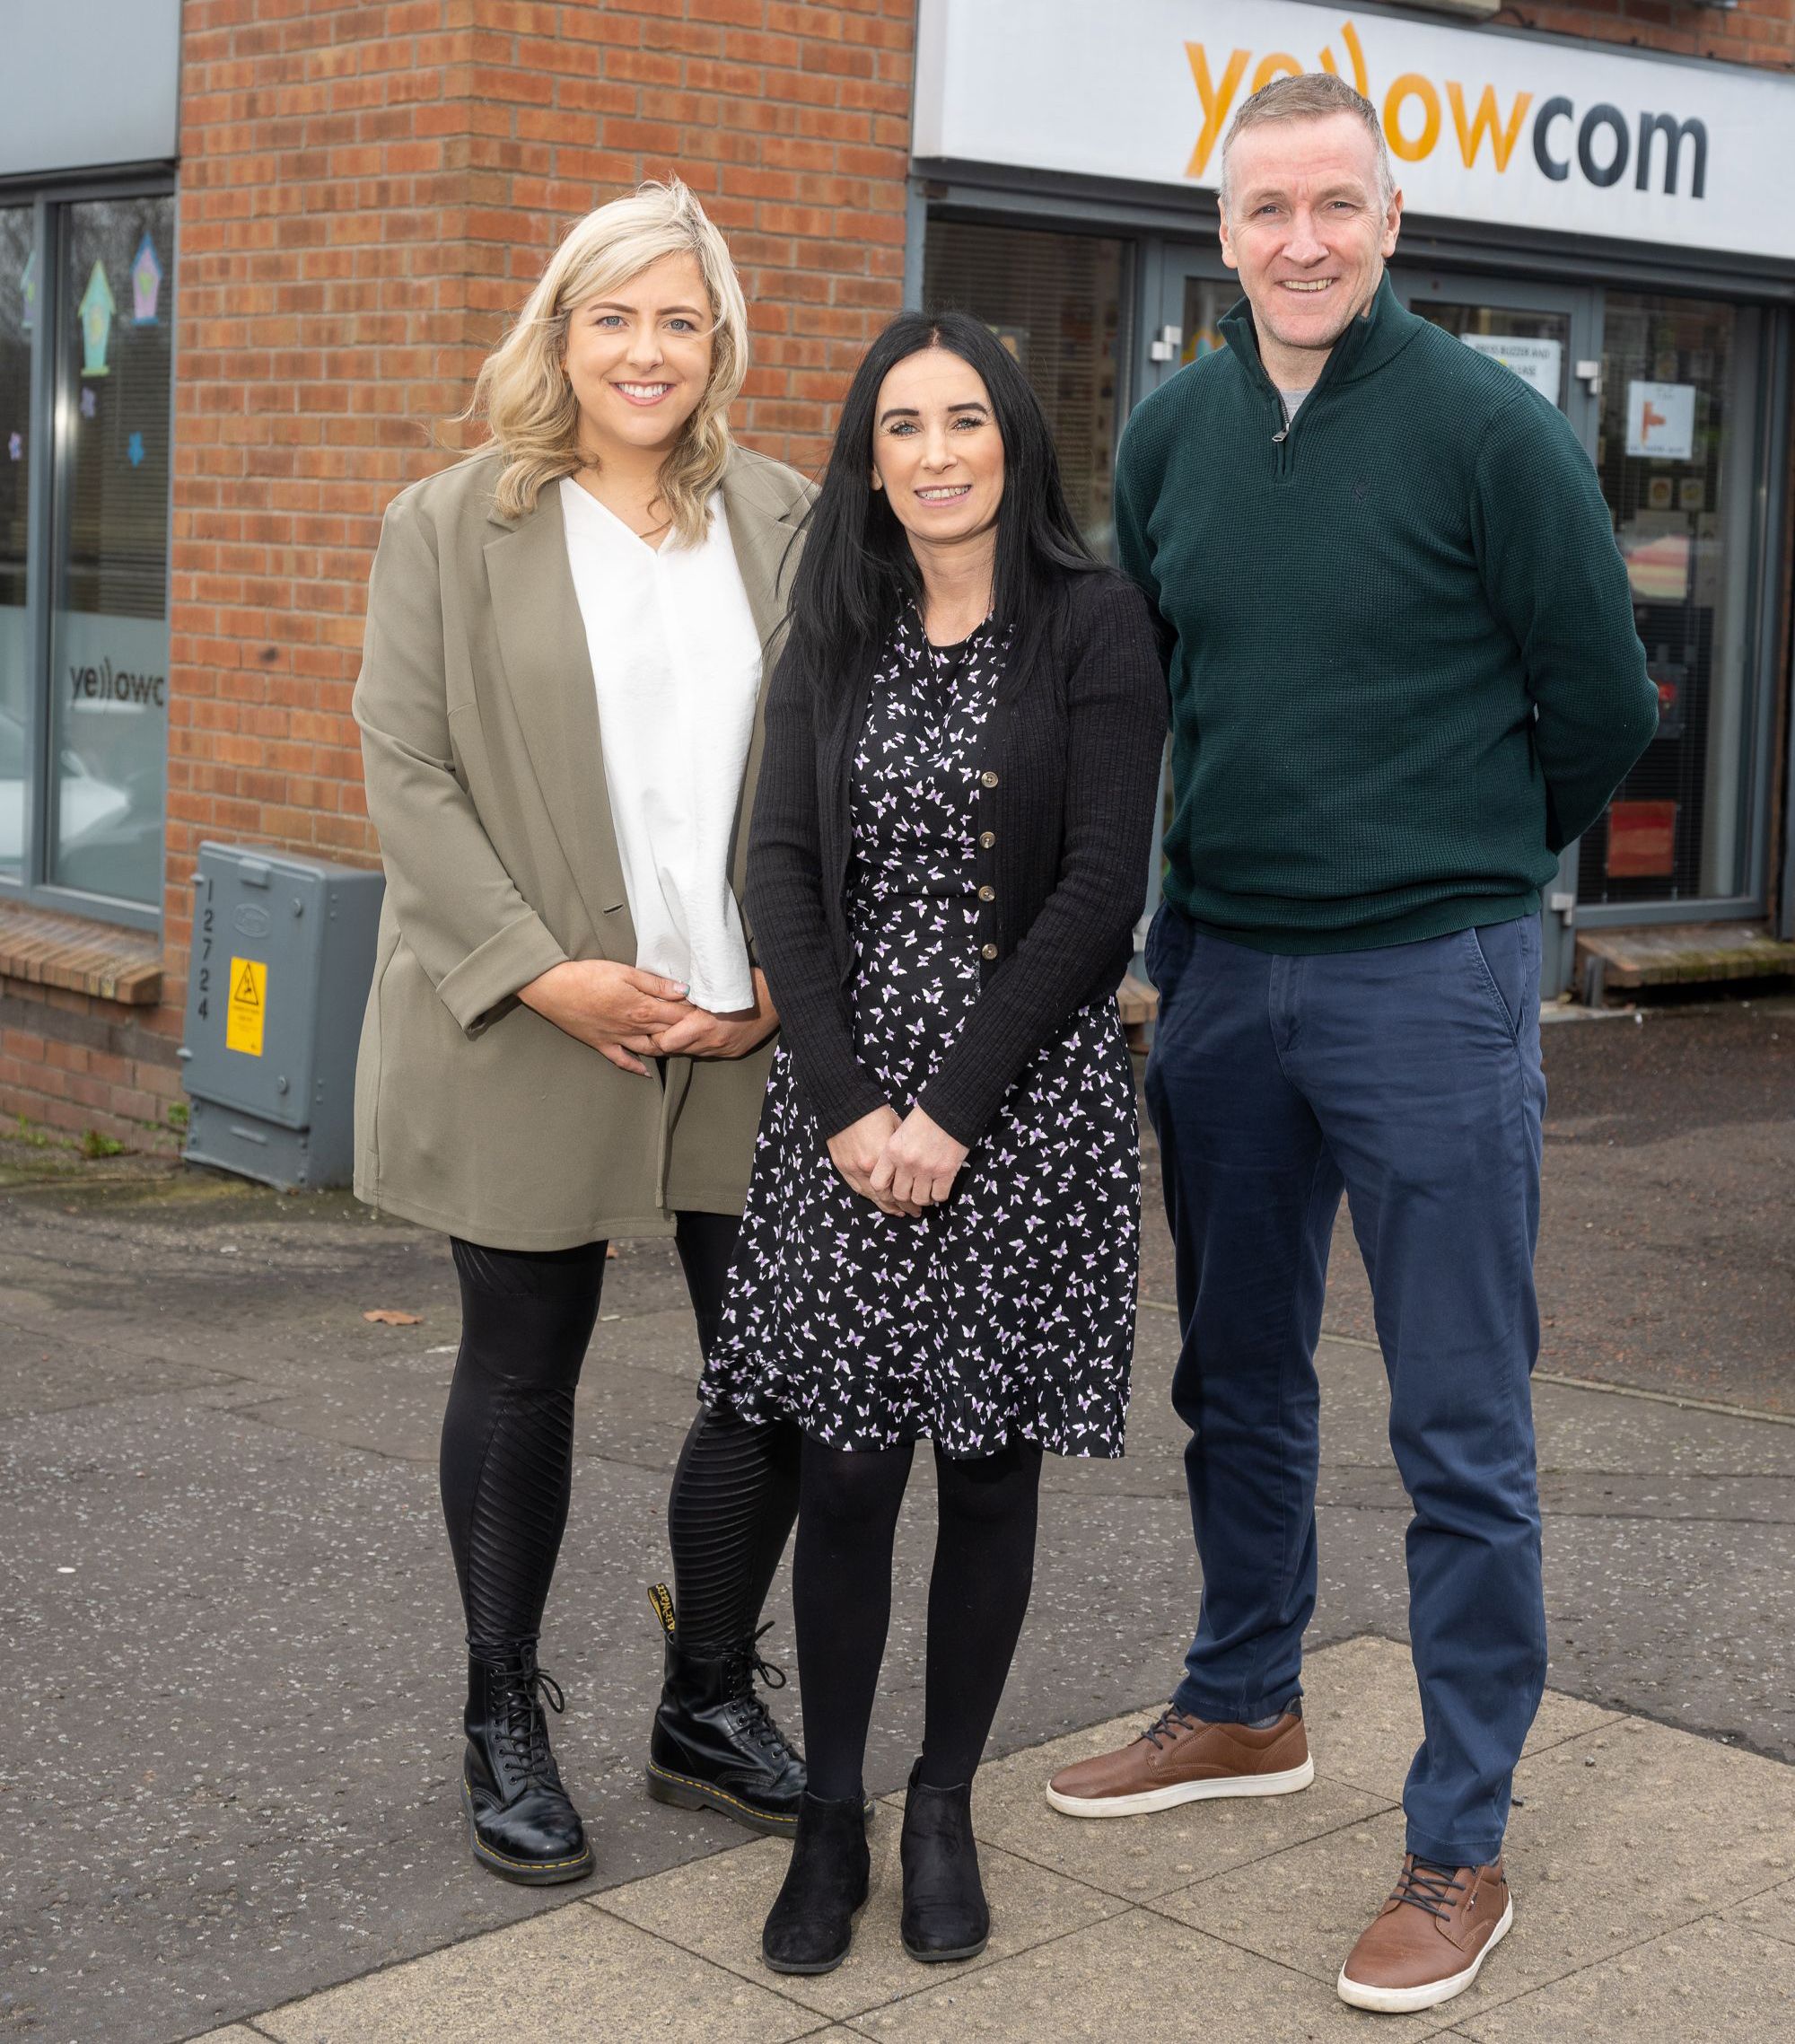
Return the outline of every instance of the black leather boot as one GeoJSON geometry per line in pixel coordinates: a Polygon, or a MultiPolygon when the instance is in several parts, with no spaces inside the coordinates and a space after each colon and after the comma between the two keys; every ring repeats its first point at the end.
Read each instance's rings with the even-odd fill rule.
{"type": "Polygon", "coordinates": [[[807,1777],[801,1756],[792,1749],[755,1688],[756,1673],[771,1688],[784,1687],[784,1673],[760,1660],[757,1648],[760,1634],[726,1646],[684,1646],[679,1638],[667,1588],[656,1584],[649,1594],[665,1631],[664,1683],[652,1729],[646,1782],[652,1798],[680,1808],[713,1808],[756,1831],[792,1836],[807,1777]]]}
{"type": "Polygon", "coordinates": [[[848,1955],[854,1917],[867,1899],[871,1873],[862,1799],[823,1800],[806,1793],[802,1796],[790,1864],[783,1884],[763,1930],[763,1955],[770,1969],[785,1974],[819,1975],[836,1969],[848,1955]]]}
{"type": "Polygon", "coordinates": [[[900,1842],[903,1891],[900,1936],[910,1957],[924,1963],[967,1960],[977,1956],[985,1947],[990,1933],[990,1910],[982,1887],[970,1812],[971,1783],[939,1789],[919,1783],[920,1759],[911,1771],[900,1842]]]}
{"type": "Polygon", "coordinates": [[[576,1880],[592,1872],[593,1855],[580,1817],[566,1795],[550,1750],[542,1698],[559,1714],[565,1701],[556,1683],[536,1665],[534,1645],[526,1645],[501,1658],[470,1656],[462,1798],[476,1860],[502,1877],[522,1884],[553,1884],[576,1880]]]}

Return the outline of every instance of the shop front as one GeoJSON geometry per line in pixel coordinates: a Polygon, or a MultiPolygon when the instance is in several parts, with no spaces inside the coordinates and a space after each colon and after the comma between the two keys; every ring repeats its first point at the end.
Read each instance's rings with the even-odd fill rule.
{"type": "Polygon", "coordinates": [[[82,75],[83,118],[66,118],[67,28],[28,9],[11,50],[13,100],[0,143],[0,907],[13,904],[154,931],[162,918],[170,651],[168,616],[173,340],[177,278],[174,182],[179,78],[179,0],[105,0],[90,9],[93,39],[82,75]]]}
{"type": "Polygon", "coordinates": [[[1795,107],[1795,78],[1552,38],[1446,26],[1387,9],[1344,11],[1289,0],[1143,0],[1118,18],[1071,0],[1038,0],[1026,47],[1003,38],[994,10],[957,0],[923,0],[914,168],[927,211],[920,282],[926,303],[961,305],[991,323],[1022,360],[1058,432],[1075,507],[1098,547],[1108,547],[1115,446],[1131,405],[1221,340],[1217,322],[1239,293],[1213,236],[1220,139],[1241,99],[1273,75],[1322,67],[1348,77],[1380,109],[1406,209],[1391,280],[1410,306],[1525,377],[1563,410],[1597,469],[1633,586],[1635,618],[1661,702],[1659,734],[1598,824],[1566,853],[1545,912],[1547,974],[1554,990],[1570,984],[1576,927],[1754,921],[1795,935],[1787,867],[1788,624],[1791,308],[1795,305],[1795,230],[1777,170],[1795,107]]]}

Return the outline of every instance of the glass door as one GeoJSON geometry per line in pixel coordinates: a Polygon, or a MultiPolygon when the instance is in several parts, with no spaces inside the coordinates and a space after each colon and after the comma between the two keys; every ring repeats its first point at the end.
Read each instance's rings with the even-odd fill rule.
{"type": "Polygon", "coordinates": [[[1659,734],[1580,846],[1578,897],[1586,924],[1700,919],[1759,912],[1764,896],[1764,831],[1769,745],[1760,709],[1769,707],[1758,650],[1769,641],[1759,610],[1767,602],[1760,494],[1765,462],[1763,315],[1756,307],[1614,289],[1607,294],[1601,410],[1596,460],[1633,586],[1635,618],[1660,699],[1659,734]]]}
{"type": "Polygon", "coordinates": [[[1595,466],[1633,588],[1634,619],[1659,697],[1659,733],[1598,822],[1565,853],[1545,920],[1547,987],[1568,986],[1575,942],[1570,926],[1703,920],[1762,912],[1769,767],[1766,596],[1764,492],[1765,316],[1754,308],[1657,294],[1410,273],[1397,282],[1411,307],[1523,373],[1563,409],[1595,466]]]}
{"type": "MultiPolygon", "coordinates": [[[[1597,461],[1602,384],[1600,297],[1595,289],[1397,270],[1392,276],[1402,300],[1414,311],[1521,376],[1563,413],[1592,461],[1597,461]]],[[[1573,971],[1579,847],[1572,845],[1561,856],[1558,880],[1547,891],[1542,912],[1542,991],[1549,997],[1570,986],[1573,971]]]]}

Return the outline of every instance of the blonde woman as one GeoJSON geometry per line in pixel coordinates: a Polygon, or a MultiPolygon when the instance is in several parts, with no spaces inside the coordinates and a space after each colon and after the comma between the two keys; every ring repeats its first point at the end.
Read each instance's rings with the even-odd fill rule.
{"type": "MultiPolygon", "coordinates": [[[[739,908],[758,755],[762,684],[810,490],[794,472],[732,445],[726,417],[747,366],[746,306],[725,246],[689,191],[654,184],[593,212],[569,232],[476,388],[490,444],[398,496],[387,513],[371,583],[363,665],[354,701],[389,885],[359,1069],[357,1193],[373,1206],[449,1233],[461,1291],[462,1334],[442,1436],[441,1487],[467,1624],[468,1673],[463,1800],[477,1861],[510,1880],[549,1884],[588,1873],[594,1854],[551,1755],[543,1706],[563,1697],[536,1661],[538,1632],[568,1509],[575,1384],[597,1313],[610,1237],[673,1235],[707,1351],[738,1228],[776,1018],[739,908]]],[[[754,1688],[757,1615],[796,1511],[796,1434],[700,1409],[679,1456],[668,1513],[679,1612],[658,1592],[668,1665],[647,1762],[652,1794],[789,1832],[806,1776],[754,1688]]]]}

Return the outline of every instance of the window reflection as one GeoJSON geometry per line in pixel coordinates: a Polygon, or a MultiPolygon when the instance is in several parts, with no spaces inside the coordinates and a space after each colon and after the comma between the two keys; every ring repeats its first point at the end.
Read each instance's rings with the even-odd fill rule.
{"type": "Polygon", "coordinates": [[[931,224],[925,249],[925,301],[932,309],[963,311],[987,323],[1023,366],[1054,434],[1069,504],[1090,544],[1107,559],[1113,553],[1113,469],[1124,390],[1125,244],[1108,238],[943,222],[931,224]]]}
{"type": "Polygon", "coordinates": [[[1744,363],[1756,355],[1756,311],[1695,300],[1611,292],[1607,296],[1598,468],[1633,586],[1635,621],[1660,698],[1658,735],[1580,849],[1579,899],[1625,902],[1737,895],[1746,890],[1749,739],[1750,461],[1756,436],[1753,382],[1744,363]]]}
{"type": "Polygon", "coordinates": [[[31,657],[27,605],[27,529],[31,459],[31,353],[38,287],[32,207],[0,207],[0,876],[17,881],[22,874],[25,841],[31,657]]]}
{"type": "Polygon", "coordinates": [[[160,900],[168,671],[167,574],[171,336],[174,294],[173,201],[168,196],[73,204],[63,213],[57,405],[60,456],[50,675],[56,768],[50,879],[58,884],[149,905],[160,900]]]}

